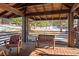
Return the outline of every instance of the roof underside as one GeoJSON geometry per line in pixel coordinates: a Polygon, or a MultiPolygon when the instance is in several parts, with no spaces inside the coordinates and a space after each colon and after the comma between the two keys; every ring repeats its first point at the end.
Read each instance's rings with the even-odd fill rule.
{"type": "MultiPolygon", "coordinates": [[[[55,20],[56,18],[56,20],[61,19],[67,19],[68,14],[70,11],[74,3],[9,3],[7,4],[3,3],[5,4],[0,4],[0,16],[2,17],[9,18],[20,17],[24,10],[25,7],[26,9],[26,13],[25,13],[28,18],[35,20],[53,20],[51,19],[55,20]],[[14,12],[15,9],[16,12],[14,12]]],[[[75,13],[74,14],[74,18],[79,18],[78,16],[75,16],[79,14],[75,13]]],[[[78,7],[77,10],[79,9],[78,7]]]]}

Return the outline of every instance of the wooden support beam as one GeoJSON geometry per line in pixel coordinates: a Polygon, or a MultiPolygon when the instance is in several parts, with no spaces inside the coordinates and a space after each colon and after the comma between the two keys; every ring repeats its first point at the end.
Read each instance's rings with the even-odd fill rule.
{"type": "MultiPolygon", "coordinates": [[[[26,16],[24,15],[22,18],[22,34],[23,42],[26,42],[26,16]]],[[[24,13],[25,15],[26,10],[25,8],[23,13],[24,13]]]]}
{"type": "Polygon", "coordinates": [[[72,12],[77,11],[75,10],[79,7],[79,3],[76,3],[72,6],[71,11],[72,12]]]}
{"type": "MultiPolygon", "coordinates": [[[[61,17],[61,20],[66,20],[68,18],[66,17],[61,17]]],[[[29,18],[35,20],[40,20],[39,18],[35,18],[35,19],[32,17],[29,18]]],[[[58,20],[59,18],[60,17],[55,18],[54,16],[53,20],[58,20]]],[[[47,19],[45,18],[42,18],[41,16],[41,20],[45,20],[47,19]]],[[[52,20],[52,16],[51,18],[46,18],[49,19],[47,20],[52,20]]]]}
{"type": "Polygon", "coordinates": [[[26,18],[26,40],[28,43],[28,39],[29,31],[29,23],[27,15],[26,18]]]}
{"type": "Polygon", "coordinates": [[[22,34],[23,40],[24,42],[28,42],[29,29],[28,26],[29,26],[28,23],[28,19],[25,15],[24,17],[21,18],[23,18],[22,23],[22,34]]]}
{"type": "Polygon", "coordinates": [[[56,14],[62,14],[69,13],[71,11],[68,9],[65,9],[61,10],[55,10],[42,12],[39,12],[27,13],[26,16],[37,16],[44,15],[48,15],[53,14],[51,15],[56,14]]]}
{"type": "MultiPolygon", "coordinates": [[[[55,18],[54,16],[53,19],[52,18],[48,18],[48,20],[57,20],[59,19],[59,17],[55,18]]],[[[61,17],[61,20],[66,20],[68,18],[66,17],[61,17]]],[[[40,20],[39,18],[35,18],[35,19],[32,17],[29,18],[35,20],[40,20]]],[[[41,18],[41,20],[46,20],[45,18],[41,18]]],[[[79,19],[79,17],[74,18],[76,17],[73,18],[75,19],[79,19]]]]}
{"type": "Polygon", "coordinates": [[[7,4],[1,3],[0,5],[0,9],[1,9],[5,10],[10,11],[15,14],[21,16],[25,15],[22,13],[22,12],[15,8],[7,4]]]}
{"type": "Polygon", "coordinates": [[[22,34],[23,42],[26,42],[26,17],[24,17],[26,16],[22,17],[22,34]]]}
{"type": "Polygon", "coordinates": [[[74,32],[73,25],[74,27],[73,22],[74,22],[73,19],[73,13],[70,12],[68,15],[68,47],[73,47],[74,45],[74,32]]]}

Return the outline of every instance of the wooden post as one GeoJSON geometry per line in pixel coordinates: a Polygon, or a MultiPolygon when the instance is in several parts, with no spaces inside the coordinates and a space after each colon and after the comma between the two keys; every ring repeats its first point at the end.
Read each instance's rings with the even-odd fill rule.
{"type": "Polygon", "coordinates": [[[29,31],[28,33],[29,30],[28,25],[29,27],[28,23],[28,19],[25,15],[24,17],[21,18],[23,18],[22,23],[22,31],[23,41],[26,42],[27,41],[28,43],[28,39],[29,31]]]}
{"type": "Polygon", "coordinates": [[[25,12],[26,14],[26,8],[24,8],[24,12],[23,10],[24,16],[22,16],[22,36],[23,42],[26,42],[26,17],[25,12]]]}
{"type": "Polygon", "coordinates": [[[68,47],[73,47],[74,45],[74,36],[73,23],[73,13],[74,12],[68,14],[68,47]]]}
{"type": "Polygon", "coordinates": [[[29,24],[28,17],[26,17],[26,39],[28,43],[28,39],[29,31],[29,24]]]}
{"type": "Polygon", "coordinates": [[[24,15],[22,18],[22,37],[24,42],[26,42],[26,17],[24,15]]]}

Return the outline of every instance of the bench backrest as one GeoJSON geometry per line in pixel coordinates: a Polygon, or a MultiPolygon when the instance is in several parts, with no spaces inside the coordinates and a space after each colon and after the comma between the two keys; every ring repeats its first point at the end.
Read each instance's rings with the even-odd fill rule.
{"type": "Polygon", "coordinates": [[[56,36],[52,35],[39,35],[38,37],[38,41],[45,41],[54,40],[54,37],[56,36]]]}

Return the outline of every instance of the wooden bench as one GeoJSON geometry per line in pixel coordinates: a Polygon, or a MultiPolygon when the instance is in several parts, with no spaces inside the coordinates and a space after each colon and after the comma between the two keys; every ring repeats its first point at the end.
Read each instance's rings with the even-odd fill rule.
{"type": "Polygon", "coordinates": [[[54,36],[55,37],[54,35],[39,35],[36,40],[36,45],[34,46],[39,47],[39,43],[44,43],[53,45],[53,50],[55,46],[54,36]]]}

